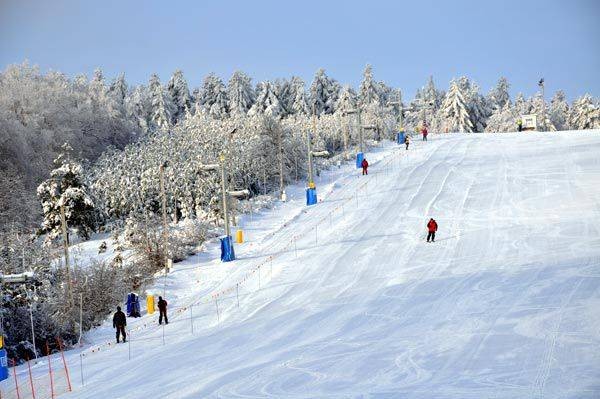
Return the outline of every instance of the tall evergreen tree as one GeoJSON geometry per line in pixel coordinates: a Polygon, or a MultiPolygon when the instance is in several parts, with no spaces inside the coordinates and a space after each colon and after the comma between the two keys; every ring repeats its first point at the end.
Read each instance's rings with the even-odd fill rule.
{"type": "Polygon", "coordinates": [[[128,89],[126,81],[123,73],[121,73],[111,84],[108,90],[108,95],[112,103],[113,108],[117,115],[124,116],[125,114],[125,101],[128,93],[128,89]]]}
{"type": "Polygon", "coordinates": [[[571,129],[583,130],[584,129],[593,129],[600,128],[600,109],[594,102],[592,98],[588,93],[573,102],[569,118],[569,124],[571,129]]]}
{"type": "Polygon", "coordinates": [[[360,85],[359,92],[359,102],[360,106],[364,108],[370,105],[379,104],[380,98],[380,89],[377,83],[373,80],[372,69],[371,65],[367,64],[363,73],[363,79],[360,85]]]}
{"type": "Polygon", "coordinates": [[[256,91],[257,95],[256,100],[248,114],[251,115],[266,115],[270,117],[277,117],[281,115],[283,111],[282,107],[276,93],[276,87],[272,82],[266,81],[258,83],[256,91]]]}
{"type": "Polygon", "coordinates": [[[458,82],[453,80],[442,104],[440,111],[443,117],[443,121],[447,130],[451,132],[464,132],[468,133],[473,132],[473,126],[470,118],[468,106],[466,102],[460,86],[458,82]]]}
{"type": "Polygon", "coordinates": [[[354,110],[357,105],[357,96],[355,91],[347,84],[342,90],[339,97],[338,101],[336,105],[336,112],[341,112],[342,113],[346,111],[354,110]]]}
{"type": "Polygon", "coordinates": [[[508,91],[510,87],[510,85],[505,77],[501,77],[498,81],[495,87],[490,90],[487,97],[488,104],[490,105],[492,111],[500,109],[504,107],[506,103],[510,102],[510,96],[508,91]]]}
{"type": "Polygon", "coordinates": [[[225,86],[221,79],[214,74],[209,74],[205,79],[200,94],[199,103],[204,110],[210,115],[218,119],[223,119],[229,114],[229,100],[225,86]]]}
{"type": "Polygon", "coordinates": [[[295,76],[291,78],[290,87],[290,96],[289,113],[296,115],[307,115],[310,113],[307,100],[304,81],[300,78],[295,76]]]}
{"type": "Polygon", "coordinates": [[[255,97],[255,93],[251,83],[251,78],[247,76],[244,72],[239,71],[235,71],[231,77],[228,83],[227,91],[230,103],[230,110],[232,114],[238,114],[245,115],[253,105],[255,97]]]}
{"type": "Polygon", "coordinates": [[[50,241],[60,236],[62,231],[61,212],[61,206],[64,207],[65,217],[68,227],[76,230],[79,236],[88,239],[91,233],[95,230],[98,220],[97,213],[92,200],[88,193],[88,189],[84,182],[82,165],[71,157],[72,148],[64,144],[63,151],[54,162],[55,166],[51,173],[51,177],[40,184],[37,189],[37,194],[43,208],[43,221],[39,233],[48,235],[50,241]]]}
{"type": "Polygon", "coordinates": [[[187,82],[182,71],[178,69],[174,72],[167,85],[167,91],[174,105],[174,111],[172,117],[172,123],[176,123],[181,120],[185,115],[191,111],[192,100],[187,82]]]}
{"type": "Polygon", "coordinates": [[[151,110],[150,117],[150,121],[153,126],[162,129],[166,129],[170,127],[173,113],[174,111],[174,107],[168,94],[161,84],[159,78],[156,74],[152,74],[149,83],[149,93],[151,110]]]}
{"type": "Polygon", "coordinates": [[[550,103],[549,112],[549,117],[551,122],[557,130],[568,130],[569,105],[566,101],[564,92],[560,90],[555,93],[550,103]]]}
{"type": "Polygon", "coordinates": [[[335,106],[339,93],[340,87],[339,83],[325,75],[325,70],[321,68],[316,73],[310,88],[310,101],[309,105],[311,115],[313,111],[318,115],[323,113],[330,114],[335,111],[335,106]]]}

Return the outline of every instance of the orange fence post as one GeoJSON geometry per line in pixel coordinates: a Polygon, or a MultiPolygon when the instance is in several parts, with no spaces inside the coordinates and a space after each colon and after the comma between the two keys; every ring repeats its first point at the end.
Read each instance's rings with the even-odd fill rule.
{"type": "Polygon", "coordinates": [[[70,377],[66,361],[64,356],[63,347],[62,345],[59,337],[56,337],[57,344],[58,344],[61,355],[62,360],[65,371],[67,381],[68,391],[71,392],[72,390],[70,379],[70,377]]]}
{"type": "Polygon", "coordinates": [[[20,399],[20,393],[19,388],[16,371],[16,362],[13,358],[12,360],[13,366],[13,372],[15,383],[17,399],[20,399]]]}
{"type": "Polygon", "coordinates": [[[51,398],[54,399],[54,387],[52,370],[51,363],[51,354],[49,348],[48,341],[46,341],[46,348],[48,360],[49,375],[50,379],[51,398]]]}
{"type": "Polygon", "coordinates": [[[35,393],[32,375],[31,371],[30,362],[28,356],[26,358],[28,368],[29,380],[32,394],[32,398],[35,399],[35,393]]]}

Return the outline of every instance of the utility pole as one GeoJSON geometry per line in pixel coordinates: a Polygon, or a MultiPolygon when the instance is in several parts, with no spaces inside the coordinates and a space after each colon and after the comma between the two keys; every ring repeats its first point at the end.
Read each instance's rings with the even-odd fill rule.
{"type": "Polygon", "coordinates": [[[545,85],[544,78],[541,78],[538,83],[538,84],[541,88],[542,100],[542,113],[543,113],[542,117],[543,131],[547,131],[546,122],[546,114],[545,93],[545,85]]]}
{"type": "Polygon", "coordinates": [[[280,194],[281,200],[284,201],[286,200],[286,195],[284,189],[284,179],[283,172],[284,174],[283,160],[282,137],[282,131],[281,127],[277,126],[278,132],[278,153],[279,167],[280,183],[279,181],[280,194]]]}
{"type": "MultiPolygon", "coordinates": [[[[312,158],[312,146],[311,142],[310,131],[306,132],[307,145],[308,157],[307,156],[308,162],[308,184],[309,188],[314,188],[313,172],[312,167],[313,163],[312,158]]],[[[317,133],[316,132],[316,113],[314,103],[313,106],[313,119],[312,117],[313,134],[317,133]]]]}
{"type": "Polygon", "coordinates": [[[222,197],[224,216],[225,231],[225,235],[229,240],[230,233],[229,220],[227,198],[227,193],[225,167],[225,155],[221,153],[220,157],[221,169],[222,197]]]}
{"type": "Polygon", "coordinates": [[[63,245],[65,261],[65,268],[67,277],[68,297],[69,305],[72,306],[73,304],[72,289],[71,274],[70,270],[69,249],[68,231],[66,219],[64,203],[61,203],[60,208],[61,224],[63,239],[63,245]]]}
{"type": "Polygon", "coordinates": [[[163,287],[163,295],[167,294],[166,293],[166,279],[168,272],[168,258],[169,260],[168,251],[168,227],[167,218],[166,201],[166,197],[164,179],[164,170],[168,163],[164,162],[160,166],[159,170],[160,174],[160,186],[162,201],[162,211],[163,233],[163,240],[164,262],[164,271],[165,283],[163,287]]]}

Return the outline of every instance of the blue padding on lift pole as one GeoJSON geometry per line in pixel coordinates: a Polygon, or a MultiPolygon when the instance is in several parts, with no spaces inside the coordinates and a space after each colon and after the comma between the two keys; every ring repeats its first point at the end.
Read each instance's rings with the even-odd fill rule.
{"type": "Polygon", "coordinates": [[[306,204],[308,205],[312,205],[317,204],[317,195],[316,188],[307,188],[306,191],[306,204]]]}
{"type": "Polygon", "coordinates": [[[364,158],[364,154],[362,152],[358,152],[356,156],[356,168],[360,169],[361,167],[362,169],[362,162],[364,158]]]}
{"type": "Polygon", "coordinates": [[[227,237],[222,237],[220,238],[221,242],[221,261],[226,262],[227,262],[235,260],[235,256],[232,238],[231,236],[225,236],[227,237]]]}

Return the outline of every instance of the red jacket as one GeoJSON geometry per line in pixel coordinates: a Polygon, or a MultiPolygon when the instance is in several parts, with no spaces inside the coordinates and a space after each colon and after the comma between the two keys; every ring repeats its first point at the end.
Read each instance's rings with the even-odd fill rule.
{"type": "Polygon", "coordinates": [[[426,136],[428,135],[428,130],[425,128],[423,128],[422,133],[425,137],[426,136]]]}
{"type": "Polygon", "coordinates": [[[429,232],[433,232],[437,231],[438,227],[437,222],[433,219],[428,222],[427,227],[429,232]]]}
{"type": "Polygon", "coordinates": [[[366,159],[363,159],[362,163],[361,164],[362,168],[365,169],[369,166],[369,165],[366,159]]]}

